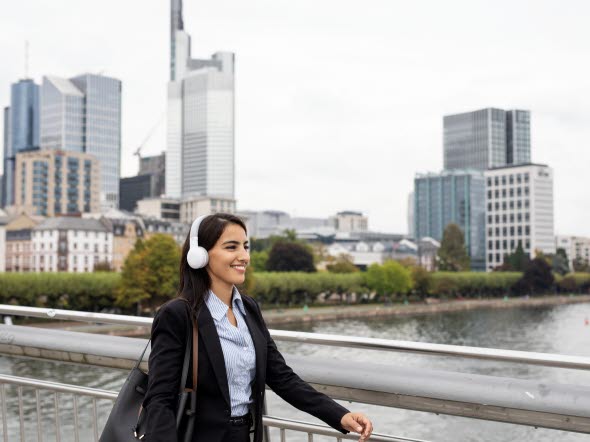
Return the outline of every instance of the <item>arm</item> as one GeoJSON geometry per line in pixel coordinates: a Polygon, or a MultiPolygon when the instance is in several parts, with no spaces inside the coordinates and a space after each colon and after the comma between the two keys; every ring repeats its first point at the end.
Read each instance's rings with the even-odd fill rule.
{"type": "Polygon", "coordinates": [[[186,319],[183,312],[174,305],[164,305],[157,313],[152,324],[151,337],[151,351],[148,364],[149,368],[148,388],[143,403],[146,414],[146,431],[144,441],[149,442],[177,442],[176,417],[176,411],[179,388],[179,381],[181,377],[183,360],[186,342],[186,319]]]}
{"type": "Polygon", "coordinates": [[[267,355],[266,384],[280,397],[295,407],[320,419],[335,429],[344,433],[349,432],[341,425],[341,420],[349,411],[324,394],[317,391],[295,373],[286,363],[269,333],[258,305],[253,301],[256,307],[267,343],[267,355]]]}

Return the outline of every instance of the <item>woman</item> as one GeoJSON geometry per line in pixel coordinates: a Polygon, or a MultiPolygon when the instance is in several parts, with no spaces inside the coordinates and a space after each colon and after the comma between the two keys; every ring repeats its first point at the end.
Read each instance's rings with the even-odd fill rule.
{"type": "MultiPolygon", "coordinates": [[[[372,431],[372,423],[363,414],[350,412],[327,396],[318,392],[297,376],[285,362],[269,333],[257,304],[252,298],[240,293],[235,286],[244,283],[249,257],[246,228],[241,218],[228,214],[217,214],[197,219],[190,230],[194,233],[191,246],[191,232],[184,243],[180,267],[180,285],[178,297],[162,306],[155,316],[152,327],[152,348],[149,360],[149,384],[143,405],[145,409],[147,426],[144,441],[149,442],[177,442],[175,410],[188,328],[192,326],[191,315],[198,320],[198,345],[197,411],[193,441],[202,442],[248,442],[253,431],[253,442],[262,442],[262,409],[266,384],[290,404],[317,417],[344,434],[350,431],[361,433],[359,441],[367,440],[372,431]],[[203,266],[195,265],[195,245],[205,248],[203,266]]],[[[189,375],[186,387],[191,388],[192,380],[189,375]]]]}

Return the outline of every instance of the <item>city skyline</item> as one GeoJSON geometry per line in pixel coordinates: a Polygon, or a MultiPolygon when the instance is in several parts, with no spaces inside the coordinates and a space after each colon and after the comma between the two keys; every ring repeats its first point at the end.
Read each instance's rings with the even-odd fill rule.
{"type": "MultiPolygon", "coordinates": [[[[184,24],[193,36],[198,57],[223,49],[237,53],[236,80],[236,194],[240,209],[281,209],[298,216],[325,216],[343,209],[361,210],[369,216],[371,229],[406,232],[406,205],[415,172],[442,170],[442,116],[489,107],[531,110],[532,162],[549,164],[555,172],[555,234],[590,235],[588,198],[590,153],[585,147],[590,139],[584,118],[590,111],[589,67],[585,57],[590,39],[583,18],[590,7],[582,2],[572,2],[577,7],[556,9],[549,4],[500,2],[511,9],[510,17],[501,12],[506,8],[447,1],[443,6],[433,2],[427,15],[416,5],[378,1],[368,10],[359,10],[360,2],[328,2],[320,4],[304,1],[297,4],[261,2],[254,7],[228,1],[185,3],[184,24]]],[[[88,20],[88,6],[69,1],[51,7],[35,1],[7,6],[0,47],[3,59],[13,61],[0,72],[0,105],[8,106],[10,85],[24,76],[24,40],[29,39],[31,56],[29,76],[40,82],[42,75],[52,74],[68,78],[81,72],[100,72],[121,79],[124,83],[122,176],[134,175],[138,161],[131,155],[165,110],[169,60],[168,2],[126,2],[123,6],[109,0],[92,10],[93,20],[88,20]],[[78,20],[60,22],[57,11],[66,9],[78,20]],[[140,8],[142,20],[129,29],[129,18],[140,8]],[[68,28],[68,32],[54,32],[56,23],[68,28]],[[111,22],[108,33],[104,33],[104,20],[111,22]]],[[[161,125],[142,153],[155,155],[165,148],[165,123],[161,125]]]]}

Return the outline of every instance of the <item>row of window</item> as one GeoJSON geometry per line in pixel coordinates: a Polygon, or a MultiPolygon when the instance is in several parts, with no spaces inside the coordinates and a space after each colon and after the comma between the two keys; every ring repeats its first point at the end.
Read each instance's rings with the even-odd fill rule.
{"type": "Polygon", "coordinates": [[[523,230],[523,226],[518,226],[502,227],[502,230],[498,227],[494,228],[488,228],[488,237],[495,237],[493,236],[499,237],[502,231],[502,237],[511,236],[522,236],[523,234],[527,236],[530,235],[530,226],[526,225],[523,230]]]}
{"type": "Polygon", "coordinates": [[[524,200],[524,202],[521,200],[513,201],[515,200],[507,201],[501,201],[503,202],[496,201],[495,203],[489,202],[487,208],[488,208],[488,212],[492,212],[494,210],[498,211],[501,207],[502,210],[508,210],[508,209],[512,210],[516,207],[518,209],[522,209],[522,207],[529,208],[530,204],[529,199],[524,200]]]}
{"type": "MultiPolygon", "coordinates": [[[[488,241],[488,251],[497,250],[501,250],[514,251],[519,243],[522,245],[522,241],[513,239],[509,241],[505,239],[504,240],[488,241]]],[[[525,239],[524,249],[530,249],[530,239],[525,239]]]]}
{"type": "Polygon", "coordinates": [[[492,193],[492,190],[488,190],[487,194],[488,200],[502,196],[502,198],[511,197],[516,197],[514,196],[520,197],[524,194],[525,196],[529,196],[529,187],[527,186],[523,188],[519,187],[515,188],[511,187],[509,189],[503,188],[500,193],[500,189],[496,189],[492,193]]]}
{"type": "Polygon", "coordinates": [[[511,213],[508,215],[504,213],[500,216],[499,214],[493,215],[488,215],[487,220],[488,224],[500,223],[500,219],[504,223],[510,222],[511,223],[518,222],[522,222],[523,218],[526,223],[530,221],[530,216],[529,212],[524,212],[524,218],[522,213],[516,213],[518,214],[511,213]]]}
{"type": "Polygon", "coordinates": [[[487,178],[487,186],[490,187],[493,185],[498,186],[501,184],[503,185],[510,184],[514,184],[514,182],[519,184],[523,182],[528,184],[529,180],[529,173],[527,172],[523,174],[520,173],[516,174],[511,174],[507,176],[506,175],[490,177],[487,178]]]}

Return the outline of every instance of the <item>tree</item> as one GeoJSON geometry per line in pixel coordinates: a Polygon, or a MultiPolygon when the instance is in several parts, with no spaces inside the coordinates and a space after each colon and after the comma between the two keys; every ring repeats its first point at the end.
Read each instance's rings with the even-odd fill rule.
{"type": "Polygon", "coordinates": [[[470,266],[470,259],[467,253],[464,242],[464,237],[463,233],[458,225],[452,223],[446,226],[438,253],[438,269],[444,271],[458,271],[469,270],[470,266]]]}
{"type": "Polygon", "coordinates": [[[271,249],[267,260],[266,269],[269,271],[292,271],[315,272],[316,270],[313,260],[313,256],[307,247],[299,243],[295,242],[279,241],[274,244],[271,249]]]}
{"type": "Polygon", "coordinates": [[[513,288],[516,291],[522,293],[530,293],[532,294],[545,292],[553,286],[554,282],[554,278],[551,267],[543,256],[538,256],[529,263],[523,275],[513,288]]]}
{"type": "Polygon", "coordinates": [[[326,266],[326,269],[331,273],[352,273],[360,271],[354,264],[350,255],[340,254],[334,261],[326,266]]]}
{"type": "Polygon", "coordinates": [[[250,254],[250,267],[255,271],[262,271],[266,270],[266,265],[268,260],[269,254],[265,249],[260,251],[252,251],[250,254]]]}
{"type": "Polygon", "coordinates": [[[530,257],[525,253],[523,248],[521,242],[519,242],[515,251],[505,256],[503,264],[495,269],[495,271],[513,271],[524,272],[526,268],[530,262],[530,257]]]}
{"type": "Polygon", "coordinates": [[[138,240],[134,248],[129,254],[124,263],[121,276],[121,282],[116,294],[116,304],[122,307],[129,307],[135,304],[140,312],[142,301],[146,301],[153,308],[175,296],[178,285],[178,271],[180,259],[180,249],[172,237],[164,234],[156,234],[147,240],[138,240]]]}
{"type": "Polygon", "coordinates": [[[412,280],[410,270],[406,268],[396,261],[388,260],[383,265],[373,264],[369,267],[365,275],[365,282],[367,286],[378,294],[383,296],[395,294],[406,294],[412,287],[412,280]]]}
{"type": "Polygon", "coordinates": [[[427,296],[430,292],[432,288],[433,283],[431,273],[427,271],[427,270],[420,266],[413,266],[411,270],[414,291],[418,294],[422,296],[427,296]]]}
{"type": "Polygon", "coordinates": [[[574,272],[579,272],[590,273],[590,265],[589,261],[585,259],[580,256],[577,256],[573,261],[573,268],[574,272]]]}
{"type": "Polygon", "coordinates": [[[563,248],[558,248],[555,254],[551,256],[551,262],[552,270],[557,273],[561,275],[565,275],[570,272],[569,264],[566,252],[563,248]]]}

